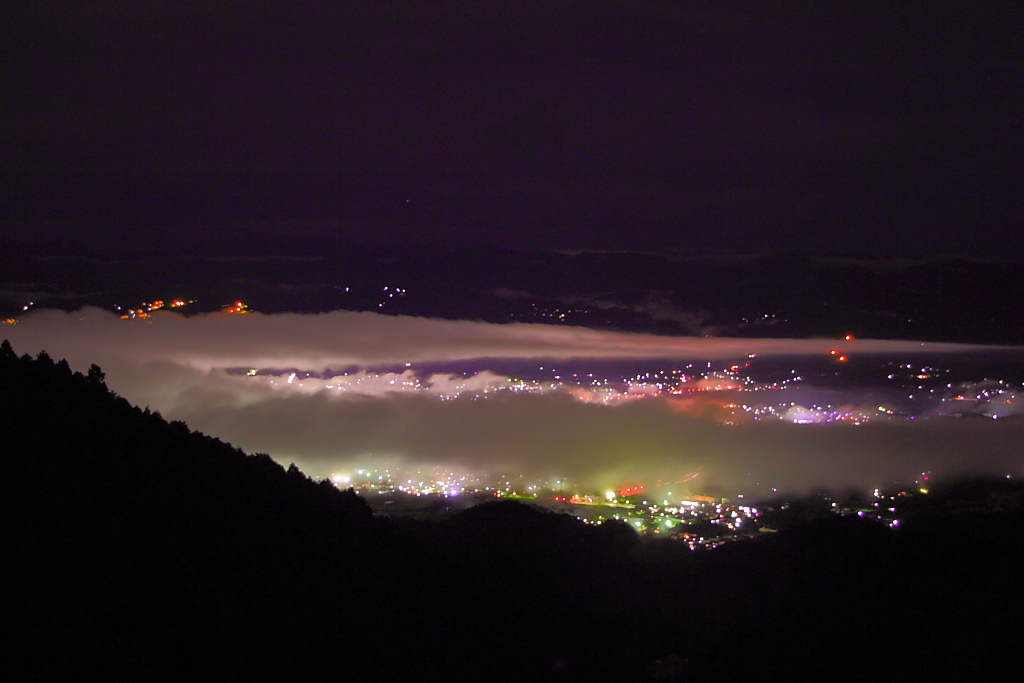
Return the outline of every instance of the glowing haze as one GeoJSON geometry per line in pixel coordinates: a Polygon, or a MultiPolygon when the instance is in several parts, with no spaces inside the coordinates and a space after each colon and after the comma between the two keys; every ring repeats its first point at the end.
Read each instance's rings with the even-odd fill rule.
{"type": "MultiPolygon", "coordinates": [[[[693,361],[777,354],[828,354],[835,340],[677,338],[529,324],[500,325],[359,313],[183,316],[158,313],[146,321],[126,321],[98,308],[70,313],[38,309],[2,331],[19,354],[45,351],[82,371],[94,362],[104,367],[109,388],[131,401],[253,452],[267,452],[285,465],[293,461],[310,474],[322,476],[361,464],[441,466],[465,470],[566,478],[584,487],[604,488],[628,481],[679,480],[697,469],[701,473],[691,486],[755,493],[823,485],[865,488],[929,471],[941,474],[967,470],[1020,474],[1024,424],[1021,420],[891,420],[866,424],[796,425],[781,421],[725,426],[716,417],[716,404],[697,397],[660,396],[608,401],[609,394],[555,384],[514,392],[514,379],[497,373],[423,375],[405,365],[456,364],[480,358],[535,359],[541,363],[580,359],[676,359],[693,361]],[[239,368],[311,371],[322,377],[286,374],[246,376],[239,368]]],[[[971,351],[969,346],[902,341],[856,340],[842,343],[844,353],[915,353],[971,351]]]]}

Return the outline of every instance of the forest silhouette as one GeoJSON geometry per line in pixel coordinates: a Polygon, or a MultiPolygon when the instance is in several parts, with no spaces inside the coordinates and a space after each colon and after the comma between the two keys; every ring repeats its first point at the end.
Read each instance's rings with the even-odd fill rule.
{"type": "Polygon", "coordinates": [[[1024,490],[1014,482],[972,479],[956,482],[909,506],[904,524],[897,531],[865,518],[807,514],[777,533],[699,553],[676,541],[643,539],[620,521],[595,526],[517,501],[481,504],[447,518],[424,521],[374,515],[362,496],[307,477],[293,465],[286,469],[266,454],[249,454],[118,397],[106,387],[102,370],[94,365],[84,374],[45,354],[18,356],[6,340],[0,347],[0,458],[6,528],[4,623],[11,671],[26,671],[25,680],[572,680],[853,680],[965,680],[1015,665],[1022,604],[1018,570],[1024,557],[1024,490]]]}

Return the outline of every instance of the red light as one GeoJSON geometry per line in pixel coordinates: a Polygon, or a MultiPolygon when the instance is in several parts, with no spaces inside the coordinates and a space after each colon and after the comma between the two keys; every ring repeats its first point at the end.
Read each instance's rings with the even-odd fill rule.
{"type": "Polygon", "coordinates": [[[833,356],[838,354],[838,352],[836,349],[832,349],[831,351],[830,349],[830,354],[833,355],[833,356]]]}
{"type": "Polygon", "coordinates": [[[839,356],[837,360],[841,362],[845,362],[847,361],[847,357],[845,356],[839,356]]]}
{"type": "Polygon", "coordinates": [[[851,341],[854,339],[853,335],[848,334],[845,336],[845,340],[847,341],[851,341]]]}

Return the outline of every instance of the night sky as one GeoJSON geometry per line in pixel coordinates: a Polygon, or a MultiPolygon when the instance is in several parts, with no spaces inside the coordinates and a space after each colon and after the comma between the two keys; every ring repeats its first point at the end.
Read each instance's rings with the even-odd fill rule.
{"type": "Polygon", "coordinates": [[[199,242],[212,230],[266,231],[314,243],[324,236],[375,245],[495,246],[766,251],[785,249],[893,253],[914,251],[1005,255],[1020,223],[1024,190],[1022,13],[1015,2],[698,3],[667,0],[295,2],[37,2],[6,1],[0,11],[0,230],[10,236],[85,237],[102,245],[153,233],[199,242]]]}

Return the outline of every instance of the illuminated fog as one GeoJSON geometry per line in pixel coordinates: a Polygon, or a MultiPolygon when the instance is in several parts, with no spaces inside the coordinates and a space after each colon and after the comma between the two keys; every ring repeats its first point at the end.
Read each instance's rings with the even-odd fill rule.
{"type": "MultiPolygon", "coordinates": [[[[43,350],[83,371],[93,362],[104,367],[109,388],[131,401],[253,452],[267,452],[285,465],[293,461],[312,475],[323,476],[360,464],[426,465],[567,479],[583,487],[602,488],[630,481],[676,481],[698,470],[691,487],[755,493],[816,486],[868,488],[928,471],[939,474],[968,470],[1020,475],[1024,422],[1020,419],[890,419],[822,425],[821,412],[800,404],[774,421],[725,424],[725,406],[735,404],[737,392],[726,383],[706,379],[698,392],[680,395],[552,381],[527,383],[499,373],[420,372],[418,368],[434,363],[450,368],[482,358],[533,359],[540,365],[573,359],[652,359],[711,360],[782,354],[826,354],[839,343],[845,353],[915,353],[925,357],[936,351],[970,351],[970,347],[904,341],[675,338],[539,325],[500,325],[345,312],[316,315],[205,315],[186,318],[171,313],[128,322],[96,308],[74,313],[40,310],[1,330],[19,354],[43,350]]],[[[1018,404],[1006,399],[999,417],[1012,417],[1018,404]]]]}

